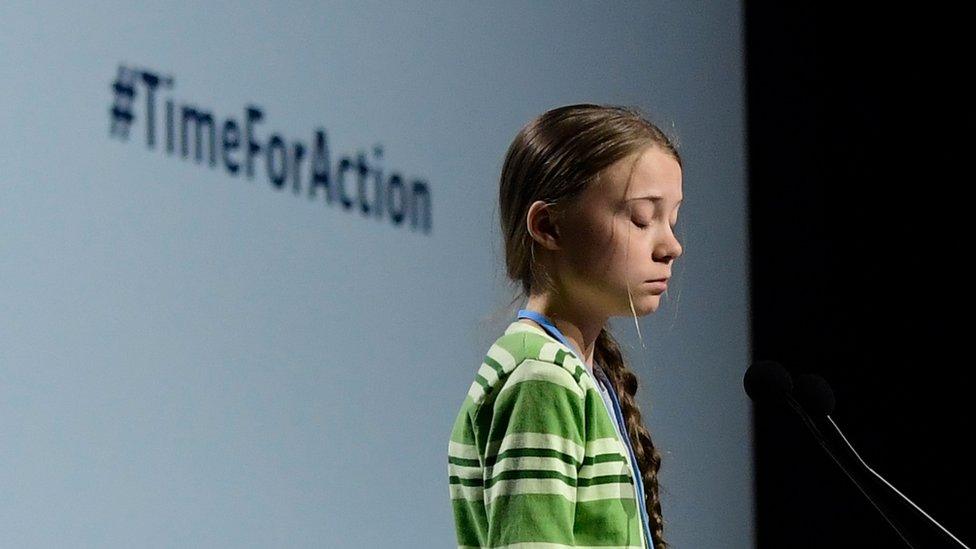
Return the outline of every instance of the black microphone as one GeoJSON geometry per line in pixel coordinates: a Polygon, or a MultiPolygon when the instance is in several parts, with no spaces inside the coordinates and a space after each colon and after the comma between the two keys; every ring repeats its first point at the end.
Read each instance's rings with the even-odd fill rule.
{"type": "MultiPolygon", "coordinates": [[[[817,426],[807,413],[804,406],[818,416],[829,418],[835,404],[833,393],[824,379],[814,375],[800,375],[795,382],[787,370],[776,361],[761,360],[755,362],[747,371],[744,377],[744,387],[747,393],[759,408],[782,409],[785,405],[794,411],[803,421],[818,442],[828,454],[909,547],[914,547],[896,523],[893,510],[881,508],[888,507],[871,486],[866,486],[865,478],[857,478],[863,475],[845,465],[831,448],[817,426]]],[[[968,549],[960,540],[949,534],[961,546],[968,549]]]]}
{"type": "Polygon", "coordinates": [[[791,375],[777,362],[769,360],[758,360],[746,372],[744,378],[744,388],[751,399],[758,404],[778,406],[786,402],[786,397],[792,393],[793,383],[791,375]]]}

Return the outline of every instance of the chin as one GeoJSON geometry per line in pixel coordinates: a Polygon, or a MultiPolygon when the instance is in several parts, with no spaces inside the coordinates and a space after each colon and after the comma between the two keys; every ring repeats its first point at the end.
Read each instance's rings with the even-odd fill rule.
{"type": "Polygon", "coordinates": [[[632,313],[629,303],[625,304],[625,309],[621,316],[628,316],[632,317],[635,312],[638,317],[642,317],[656,312],[660,305],[660,294],[650,294],[640,299],[635,299],[633,303],[634,308],[632,313]]]}

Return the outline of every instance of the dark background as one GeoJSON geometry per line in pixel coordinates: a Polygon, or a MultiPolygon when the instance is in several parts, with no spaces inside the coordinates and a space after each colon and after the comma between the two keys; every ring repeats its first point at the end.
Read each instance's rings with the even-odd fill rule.
{"type": "MultiPolygon", "coordinates": [[[[928,3],[904,4],[902,9],[872,9],[817,3],[746,3],[753,359],[777,359],[793,373],[815,372],[831,383],[838,404],[831,416],[866,463],[967,545],[976,547],[973,438],[971,330],[971,221],[976,217],[971,200],[972,93],[962,85],[973,71],[971,19],[954,10],[928,3]]],[[[909,547],[814,439],[798,417],[755,407],[758,548],[909,547]]],[[[903,504],[914,530],[905,532],[915,547],[953,547],[937,530],[920,527],[922,517],[903,504]]]]}

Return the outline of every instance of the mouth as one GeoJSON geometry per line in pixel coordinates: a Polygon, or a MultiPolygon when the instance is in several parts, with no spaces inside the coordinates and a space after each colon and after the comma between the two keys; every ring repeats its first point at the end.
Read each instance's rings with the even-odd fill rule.
{"type": "Polygon", "coordinates": [[[668,287],[667,278],[661,278],[645,281],[645,284],[653,289],[655,293],[661,293],[667,290],[668,287]]]}

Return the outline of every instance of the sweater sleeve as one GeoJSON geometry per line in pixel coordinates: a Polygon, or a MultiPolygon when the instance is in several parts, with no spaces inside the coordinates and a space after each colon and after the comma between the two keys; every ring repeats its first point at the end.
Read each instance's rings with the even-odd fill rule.
{"type": "Polygon", "coordinates": [[[488,522],[487,547],[495,547],[522,542],[538,542],[551,543],[552,547],[573,546],[578,474],[584,453],[585,429],[583,391],[572,375],[560,365],[528,358],[515,368],[500,389],[493,404],[485,458],[484,481],[484,496],[488,522]]]}

